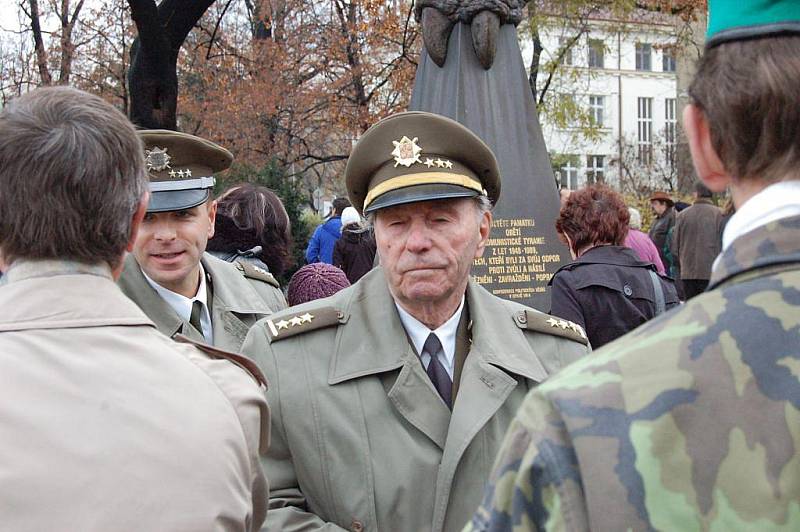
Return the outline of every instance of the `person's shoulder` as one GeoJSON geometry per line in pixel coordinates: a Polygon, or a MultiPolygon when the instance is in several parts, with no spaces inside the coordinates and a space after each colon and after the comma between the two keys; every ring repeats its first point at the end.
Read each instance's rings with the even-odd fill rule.
{"type": "Polygon", "coordinates": [[[561,319],[544,313],[516,302],[506,300],[501,298],[497,298],[508,311],[515,325],[524,332],[544,334],[588,346],[588,338],[583,328],[579,325],[568,320],[561,319]]]}
{"type": "Polygon", "coordinates": [[[686,372],[682,367],[682,361],[691,355],[690,346],[693,340],[706,335],[725,304],[723,294],[710,292],[702,295],[651,320],[623,336],[605,345],[583,359],[571,365],[542,385],[542,392],[550,396],[566,392],[572,397],[581,397],[590,403],[595,392],[601,395],[607,392],[609,385],[621,388],[624,381],[627,389],[635,389],[641,385],[651,389],[669,390],[676,386],[676,381],[686,377],[686,372]]]}
{"type": "MultiPolygon", "coordinates": [[[[337,327],[347,322],[343,309],[346,305],[346,299],[350,297],[351,286],[329,297],[290,307],[258,321],[252,328],[262,330],[270,344],[275,344],[314,332],[322,332],[335,333],[337,327]]],[[[292,342],[285,342],[280,345],[287,345],[292,342]]]]}
{"type": "Polygon", "coordinates": [[[263,268],[245,261],[238,260],[234,262],[228,262],[220,259],[208,253],[204,253],[203,258],[204,266],[210,270],[215,277],[219,277],[228,281],[233,281],[242,279],[259,283],[265,283],[279,289],[279,284],[272,274],[263,268]]]}
{"type": "Polygon", "coordinates": [[[239,271],[249,280],[266,283],[275,288],[281,288],[275,277],[268,271],[264,268],[246,261],[236,261],[234,264],[239,271]]]}
{"type": "Polygon", "coordinates": [[[225,388],[229,388],[226,384],[241,384],[244,379],[261,387],[267,388],[268,382],[256,363],[244,356],[218,348],[208,344],[194,340],[180,334],[173,337],[174,348],[184,356],[198,366],[214,380],[225,388]]]}

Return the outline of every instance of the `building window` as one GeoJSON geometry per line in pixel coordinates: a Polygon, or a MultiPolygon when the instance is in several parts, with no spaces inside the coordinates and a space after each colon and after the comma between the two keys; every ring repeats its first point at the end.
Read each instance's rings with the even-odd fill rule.
{"type": "Polygon", "coordinates": [[[561,188],[567,188],[574,190],[578,188],[578,176],[580,161],[578,155],[561,155],[557,157],[559,163],[557,166],[558,180],[561,188]]]}
{"type": "Polygon", "coordinates": [[[573,66],[573,57],[572,40],[564,37],[560,37],[559,40],[559,53],[561,57],[560,64],[567,66],[573,66]]]}
{"type": "Polygon", "coordinates": [[[665,72],[676,72],[676,61],[672,50],[664,50],[662,58],[662,70],[665,72]]]}
{"type": "Polygon", "coordinates": [[[599,95],[589,95],[589,104],[590,116],[594,125],[597,127],[604,127],[604,97],[599,95]]]}
{"type": "Polygon", "coordinates": [[[676,130],[677,126],[676,113],[676,98],[667,98],[665,101],[665,153],[667,161],[670,167],[673,168],[675,164],[676,140],[676,130]]]}
{"type": "Polygon", "coordinates": [[[590,39],[588,42],[588,66],[591,68],[604,68],[604,52],[605,50],[603,41],[595,39],[590,39]]]}
{"type": "Polygon", "coordinates": [[[638,111],[637,115],[638,131],[638,163],[648,165],[652,164],[652,127],[653,123],[652,106],[653,99],[645,97],[638,97],[638,111]]]}
{"type": "Polygon", "coordinates": [[[636,43],[636,70],[643,71],[651,71],[652,69],[651,61],[652,49],[652,45],[648,43],[636,43]]]}
{"type": "Polygon", "coordinates": [[[603,183],[605,179],[604,155],[589,155],[587,158],[587,168],[586,172],[587,184],[603,183]]]}

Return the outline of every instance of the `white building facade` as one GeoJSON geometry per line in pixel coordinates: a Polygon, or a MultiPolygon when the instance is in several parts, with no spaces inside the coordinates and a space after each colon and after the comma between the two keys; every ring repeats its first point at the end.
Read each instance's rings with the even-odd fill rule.
{"type": "MultiPolygon", "coordinates": [[[[665,174],[673,172],[678,117],[676,63],[674,52],[674,25],[670,24],[670,18],[661,16],[644,22],[624,22],[594,17],[578,29],[557,16],[549,18],[538,28],[542,49],[540,58],[539,91],[547,73],[547,62],[559,62],[561,66],[549,84],[540,116],[544,137],[560,187],[574,189],[595,182],[604,182],[619,188],[637,187],[664,188],[665,174]],[[559,98],[562,115],[558,120],[544,109],[550,98],[559,98]]],[[[530,57],[531,44],[522,38],[523,53],[530,57]]]]}

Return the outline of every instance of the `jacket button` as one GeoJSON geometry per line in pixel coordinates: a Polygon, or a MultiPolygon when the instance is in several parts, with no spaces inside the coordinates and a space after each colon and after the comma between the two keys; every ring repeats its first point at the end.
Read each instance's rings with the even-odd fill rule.
{"type": "Polygon", "coordinates": [[[632,294],[632,290],[630,286],[626,284],[623,288],[623,291],[625,295],[630,297],[632,294]]]}
{"type": "Polygon", "coordinates": [[[359,521],[357,520],[353,520],[351,524],[351,528],[352,532],[362,532],[364,528],[363,524],[359,521]]]}

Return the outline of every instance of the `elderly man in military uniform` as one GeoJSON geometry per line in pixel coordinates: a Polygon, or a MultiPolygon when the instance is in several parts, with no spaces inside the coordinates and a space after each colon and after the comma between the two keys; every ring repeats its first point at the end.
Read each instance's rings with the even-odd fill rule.
{"type": "Polygon", "coordinates": [[[207,242],[214,232],[216,204],[210,193],[215,182],[214,173],[223,171],[231,165],[233,158],[229,151],[205,139],[179,132],[160,130],[140,131],[145,146],[146,162],[150,177],[151,198],[147,213],[140,227],[132,256],[127,257],[124,271],[119,283],[124,293],[142,308],[163,333],[171,337],[178,333],[227,350],[238,351],[250,327],[259,319],[286,307],[286,302],[273,276],[263,269],[245,262],[227,263],[205,252],[207,242]]]}
{"type": "Polygon", "coordinates": [[[494,154],[475,134],[455,121],[431,113],[409,112],[388,117],[367,130],[354,148],[345,171],[350,201],[372,221],[381,265],[354,285],[331,297],[302,305],[258,323],[249,334],[242,351],[256,360],[271,377],[268,401],[274,409],[273,446],[264,467],[274,488],[270,501],[268,530],[331,529],[411,531],[452,531],[460,528],[477,505],[502,435],[526,393],[559,369],[587,353],[587,340],[580,327],[494,296],[468,278],[473,260],[482,254],[492,225],[491,207],[500,194],[500,176],[494,154]]]}
{"type": "Polygon", "coordinates": [[[689,91],[692,101],[684,113],[684,123],[697,175],[717,193],[729,186],[737,211],[724,231],[723,250],[714,267],[708,291],[566,369],[527,397],[507,436],[483,504],[468,529],[484,531],[557,530],[800,530],[800,172],[800,1],[711,0],[707,47],[689,91]]]}
{"type": "Polygon", "coordinates": [[[246,358],[209,347],[174,342],[158,332],[150,319],[120,291],[113,281],[121,274],[124,254],[130,250],[144,214],[149,193],[140,139],[125,116],[101,98],[67,87],[39,88],[9,102],[0,113],[0,267],[5,273],[0,294],[0,520],[3,530],[22,532],[48,530],[96,532],[144,530],[157,531],[258,530],[266,512],[267,488],[258,457],[268,443],[269,416],[259,369],[246,358]]]}

